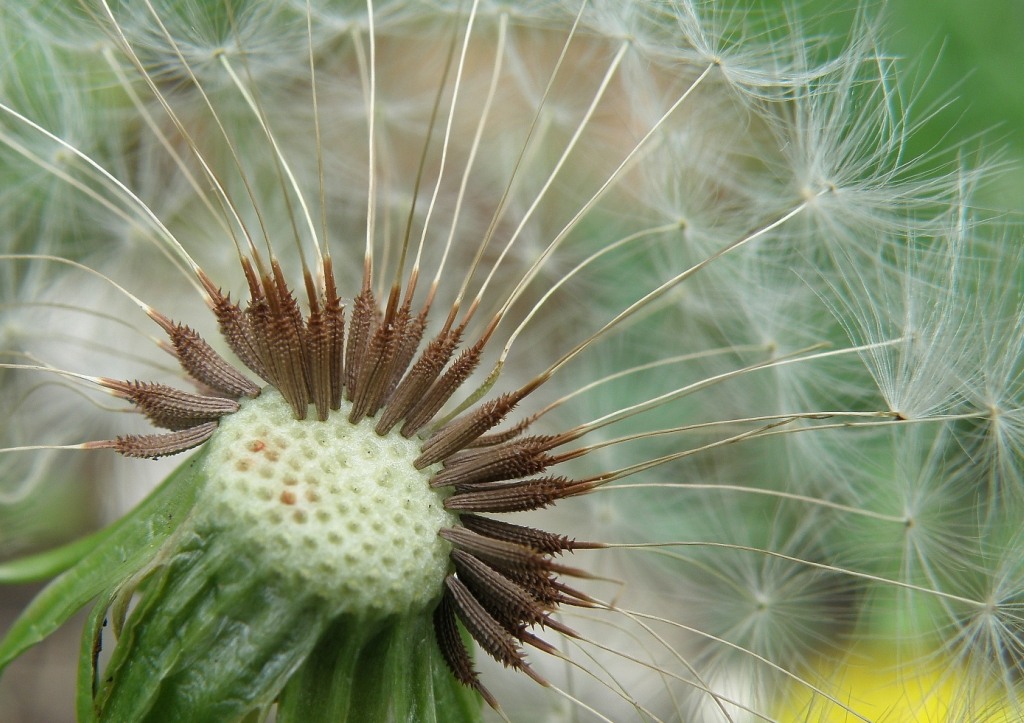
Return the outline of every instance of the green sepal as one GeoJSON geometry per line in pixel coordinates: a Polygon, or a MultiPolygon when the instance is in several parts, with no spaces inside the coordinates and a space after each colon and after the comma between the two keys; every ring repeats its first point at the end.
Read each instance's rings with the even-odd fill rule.
{"type": "Polygon", "coordinates": [[[79,723],[93,723],[95,716],[93,701],[96,689],[97,664],[102,640],[102,630],[106,623],[107,610],[116,592],[113,591],[109,594],[105,595],[93,606],[82,633],[77,674],[76,695],[76,718],[79,723]]]}
{"type": "Polygon", "coordinates": [[[30,647],[45,639],[92,599],[102,594],[113,595],[115,590],[151,563],[166,541],[189,515],[204,479],[199,472],[200,454],[179,467],[144,501],[128,515],[99,533],[62,549],[7,564],[10,576],[24,575],[26,571],[41,572],[46,568],[57,570],[64,564],[71,565],[38,594],[9,629],[0,643],[0,670],[30,647]]]}
{"type": "Polygon", "coordinates": [[[95,718],[101,721],[238,721],[271,705],[295,670],[303,663],[330,620],[331,607],[326,601],[304,591],[298,582],[268,572],[228,535],[217,529],[189,529],[176,538],[173,549],[138,587],[140,600],[128,618],[108,666],[102,674],[94,701],[95,718]]]}
{"type": "Polygon", "coordinates": [[[0,563],[0,585],[23,584],[49,579],[63,572],[80,561],[113,533],[118,524],[114,524],[78,540],[56,548],[28,556],[0,563]]]}
{"type": "Polygon", "coordinates": [[[277,715],[277,723],[305,723],[309,721],[328,721],[343,723],[384,720],[400,722],[472,723],[482,720],[482,701],[478,694],[457,682],[445,665],[434,638],[431,613],[428,609],[373,622],[347,615],[339,617],[329,627],[306,662],[282,692],[277,715]]]}

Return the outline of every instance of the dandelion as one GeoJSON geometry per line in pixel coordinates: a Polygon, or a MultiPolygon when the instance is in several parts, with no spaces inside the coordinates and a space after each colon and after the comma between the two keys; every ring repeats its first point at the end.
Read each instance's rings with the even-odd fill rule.
{"type": "Polygon", "coordinates": [[[2,4],[4,58],[0,87],[5,219],[1,392],[7,412],[0,489],[5,518],[39,505],[59,476],[86,482],[106,527],[62,547],[31,555],[33,526],[1,532],[0,582],[50,580],[0,639],[0,665],[16,676],[23,654],[86,609],[72,708],[80,719],[476,720],[488,714],[503,719],[691,720],[874,719],[881,713],[857,664],[895,669],[896,691],[931,714],[995,720],[1020,713],[1020,353],[1019,254],[971,210],[969,191],[981,173],[952,164],[929,173],[903,150],[914,124],[867,20],[842,46],[708,3],[538,3],[110,2],[2,4]]]}

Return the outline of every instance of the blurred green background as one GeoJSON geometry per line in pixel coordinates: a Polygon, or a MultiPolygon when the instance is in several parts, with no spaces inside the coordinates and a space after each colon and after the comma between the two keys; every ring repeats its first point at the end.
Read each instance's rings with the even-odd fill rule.
{"type": "MultiPolygon", "coordinates": [[[[1024,0],[884,0],[869,4],[868,17],[882,17],[880,29],[885,49],[902,60],[898,64],[904,97],[913,101],[911,120],[921,120],[934,110],[934,114],[909,141],[907,150],[911,158],[960,143],[966,158],[978,153],[982,159],[1003,161],[1004,172],[980,192],[977,202],[991,209],[1024,211],[1024,0]]],[[[846,32],[857,14],[853,1],[845,8],[833,0],[805,0],[794,14],[813,31],[846,32]]],[[[785,0],[765,0],[766,6],[792,6],[785,0]]]]}
{"type": "Polygon", "coordinates": [[[939,102],[948,93],[955,101],[927,124],[925,133],[915,140],[915,148],[924,152],[930,144],[941,143],[942,134],[952,126],[954,139],[964,139],[981,134],[981,138],[969,144],[967,149],[981,147],[996,151],[1005,147],[1009,164],[1004,182],[988,190],[983,197],[995,207],[1024,210],[1024,0],[893,0],[887,9],[887,26],[894,49],[917,66],[918,73],[934,68],[934,75],[924,87],[922,101],[939,102]]]}

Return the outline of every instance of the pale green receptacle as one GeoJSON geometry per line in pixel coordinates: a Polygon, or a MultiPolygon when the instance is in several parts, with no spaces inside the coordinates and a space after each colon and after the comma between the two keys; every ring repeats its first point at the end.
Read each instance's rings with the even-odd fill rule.
{"type": "Polygon", "coordinates": [[[373,431],[373,419],[354,425],[347,420],[347,401],[325,421],[295,419],[291,409],[278,392],[268,389],[257,399],[244,402],[241,411],[223,420],[209,447],[204,466],[209,482],[198,503],[199,521],[230,536],[236,545],[259,556],[261,565],[295,581],[299,586],[336,604],[338,612],[358,614],[393,614],[424,607],[439,597],[448,567],[449,543],[438,536],[439,529],[457,524],[457,518],[443,508],[444,494],[428,486],[434,468],[419,470],[412,465],[419,453],[419,442],[393,434],[381,437],[373,431]]]}

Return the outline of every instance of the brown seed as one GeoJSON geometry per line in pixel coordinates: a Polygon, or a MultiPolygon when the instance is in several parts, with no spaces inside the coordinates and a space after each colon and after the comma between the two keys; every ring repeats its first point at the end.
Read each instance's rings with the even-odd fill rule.
{"type": "Polygon", "coordinates": [[[470,634],[491,657],[506,667],[512,667],[527,674],[543,686],[549,684],[528,665],[522,652],[513,637],[487,611],[473,595],[471,591],[454,575],[449,575],[444,582],[451,593],[456,614],[466,627],[470,634]]]}
{"type": "Polygon", "coordinates": [[[461,335],[461,328],[453,331],[443,331],[429,343],[413,366],[396,387],[387,404],[375,429],[378,434],[386,434],[396,423],[404,418],[425,395],[451,357],[461,335]]]}
{"type": "MultiPolygon", "coordinates": [[[[415,403],[406,416],[406,420],[401,429],[402,436],[410,437],[431,421],[441,408],[473,371],[479,363],[483,348],[482,342],[463,351],[450,366],[429,388],[419,400],[415,403]]],[[[429,462],[422,466],[429,466],[429,462]]]]}
{"type": "Polygon", "coordinates": [[[545,622],[548,609],[539,603],[526,589],[511,581],[483,562],[462,550],[453,550],[451,557],[458,576],[472,592],[475,597],[488,611],[510,634],[517,635],[523,624],[531,625],[545,622]]]}
{"type": "Polygon", "coordinates": [[[460,635],[456,621],[455,603],[451,593],[447,589],[433,614],[435,637],[444,660],[455,677],[463,684],[476,690],[492,708],[497,709],[498,705],[496,699],[479,681],[477,674],[473,668],[472,661],[460,635]]]}
{"type": "Polygon", "coordinates": [[[431,483],[432,487],[463,485],[474,485],[519,478],[544,471],[554,459],[543,453],[544,442],[542,438],[528,438],[492,448],[473,450],[458,457],[450,456],[445,462],[445,468],[433,476],[431,483]]]}
{"type": "Polygon", "coordinates": [[[154,425],[172,430],[187,429],[203,422],[215,421],[221,417],[238,411],[240,405],[235,400],[222,397],[212,397],[185,392],[163,384],[103,379],[101,384],[134,404],[154,425]]]}
{"type": "Polygon", "coordinates": [[[517,391],[503,394],[493,400],[482,404],[476,409],[454,420],[436,433],[423,445],[420,456],[414,461],[414,465],[419,469],[442,460],[451,454],[464,448],[481,435],[501,422],[523,397],[522,393],[517,391]]]}
{"type": "Polygon", "coordinates": [[[376,322],[376,307],[374,294],[366,281],[362,291],[354,300],[348,343],[345,350],[345,364],[347,397],[351,402],[356,389],[362,364],[365,358],[366,348],[376,322]]]}
{"type": "Polygon", "coordinates": [[[589,482],[578,482],[562,477],[547,477],[480,486],[469,485],[456,488],[457,492],[445,500],[445,507],[452,510],[497,513],[523,511],[541,509],[550,505],[560,499],[580,494],[593,488],[594,484],[589,482]]]}
{"type": "MultiPolygon", "coordinates": [[[[207,291],[210,295],[214,314],[217,319],[221,333],[236,356],[251,370],[266,381],[270,382],[269,374],[260,360],[259,351],[247,317],[238,304],[231,302],[230,297],[221,293],[203,273],[200,277],[207,291]]],[[[246,270],[247,276],[251,273],[251,266],[243,259],[243,270],[246,270]]]]}
{"type": "Polygon", "coordinates": [[[597,543],[579,542],[565,536],[473,514],[462,514],[459,521],[469,529],[485,536],[525,546],[544,554],[559,554],[565,551],[598,546],[597,543]]]}
{"type": "Polygon", "coordinates": [[[187,326],[176,324],[156,312],[152,312],[151,316],[158,322],[168,335],[175,355],[186,372],[198,382],[229,397],[258,396],[260,389],[230,364],[219,354],[194,330],[187,326]]]}
{"type": "Polygon", "coordinates": [[[131,435],[121,436],[110,442],[100,443],[115,449],[124,456],[130,457],[155,459],[160,457],[173,455],[193,448],[203,443],[213,434],[217,427],[217,422],[208,422],[188,429],[171,432],[166,434],[146,435],[131,435]]]}

